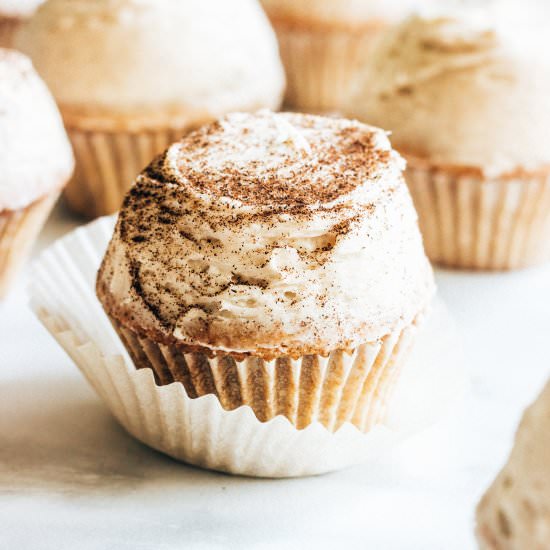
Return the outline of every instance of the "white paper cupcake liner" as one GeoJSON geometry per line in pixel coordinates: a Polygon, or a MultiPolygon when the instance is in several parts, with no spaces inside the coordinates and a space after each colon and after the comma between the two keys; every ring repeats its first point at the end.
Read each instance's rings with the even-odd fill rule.
{"type": "Polygon", "coordinates": [[[89,218],[112,214],[119,209],[126,193],[138,175],[154,157],[183,135],[184,130],[165,129],[154,131],[128,132],[124,131],[112,132],[81,130],[69,126],[68,134],[72,144],[76,161],[75,173],[65,190],[65,199],[72,210],[89,218]]]}
{"type": "Polygon", "coordinates": [[[550,177],[546,176],[511,179],[483,179],[474,175],[461,175],[439,169],[433,169],[416,166],[414,161],[410,161],[406,172],[407,182],[417,210],[427,255],[433,262],[448,267],[487,270],[507,270],[533,266],[550,260],[550,177]]]}
{"type": "Polygon", "coordinates": [[[364,344],[349,352],[335,350],[325,357],[318,355],[308,355],[294,359],[285,357],[267,361],[252,356],[237,362],[231,355],[212,356],[206,353],[188,353],[175,346],[163,345],[126,327],[114,318],[111,321],[130,355],[136,368],[148,368],[153,371],[158,385],[166,385],[179,380],[191,398],[214,393],[226,411],[245,405],[251,407],[258,419],[263,422],[284,414],[299,430],[314,422],[319,422],[332,432],[345,423],[350,422],[364,432],[383,422],[388,402],[410,350],[418,329],[415,323],[388,335],[379,341],[364,344]]]}
{"type": "Polygon", "coordinates": [[[0,298],[6,295],[12,283],[16,278],[25,263],[40,232],[59,196],[60,192],[56,190],[25,207],[12,211],[0,211],[0,298]]]}
{"type": "Polygon", "coordinates": [[[398,383],[387,414],[387,421],[364,433],[348,422],[332,434],[318,421],[299,431],[282,415],[261,423],[248,405],[226,411],[214,394],[191,399],[180,382],[158,387],[151,369],[135,369],[127,353],[103,311],[94,291],[96,273],[114,226],[114,218],[103,218],[70,234],[49,248],[34,265],[31,288],[32,306],[41,321],[74,361],[117,419],[127,431],[146,444],[173,457],[198,466],[237,474],[266,477],[288,477],[318,474],[339,469],[374,458],[410,434],[438,420],[460,398],[465,386],[465,378],[454,336],[443,307],[437,305],[419,335],[419,341],[398,383]],[[408,387],[416,394],[408,397],[408,387]]]}
{"type": "Polygon", "coordinates": [[[340,110],[348,98],[351,83],[378,39],[385,25],[380,22],[374,22],[369,26],[359,29],[318,29],[302,26],[297,26],[287,22],[279,22],[275,20],[274,24],[287,77],[287,88],[285,98],[285,105],[296,110],[302,109],[315,112],[330,112],[340,110]]]}

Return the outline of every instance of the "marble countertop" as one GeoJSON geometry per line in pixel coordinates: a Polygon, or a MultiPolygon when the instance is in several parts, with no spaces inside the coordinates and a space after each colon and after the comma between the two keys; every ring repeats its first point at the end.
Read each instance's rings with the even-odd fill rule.
{"type": "MultiPolygon", "coordinates": [[[[476,502],[505,460],[522,410],[535,397],[550,373],[547,348],[550,323],[550,266],[513,274],[482,275],[439,271],[437,277],[440,293],[453,314],[463,338],[473,386],[463,406],[450,419],[412,438],[377,465],[368,464],[325,476],[293,480],[256,480],[203,471],[173,461],[133,441],[114,421],[80,374],[27,308],[23,281],[0,307],[0,548],[60,550],[69,549],[253,549],[308,548],[461,550],[474,549],[473,516],[476,502]]],[[[39,249],[77,224],[60,207],[52,217],[39,244],[39,249]]]]}

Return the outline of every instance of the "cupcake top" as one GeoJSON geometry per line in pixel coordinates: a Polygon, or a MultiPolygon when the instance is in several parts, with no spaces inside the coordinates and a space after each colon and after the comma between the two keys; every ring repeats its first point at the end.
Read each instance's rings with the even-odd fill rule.
{"type": "Polygon", "coordinates": [[[0,0],[0,15],[4,16],[20,18],[25,18],[31,16],[40,4],[44,3],[44,0],[0,0]]]}
{"type": "Polygon", "coordinates": [[[29,59],[15,51],[0,49],[0,211],[5,209],[14,210],[28,205],[57,187],[61,187],[69,178],[73,169],[73,155],[58,110],[49,92],[34,70],[29,59]]]}
{"type": "Polygon", "coordinates": [[[373,124],[382,125],[392,132],[394,146],[405,153],[428,159],[432,164],[474,168],[490,176],[507,174],[520,170],[535,171],[547,168],[550,163],[550,149],[547,144],[548,127],[550,123],[550,63],[540,35],[535,32],[530,37],[519,29],[511,30],[508,25],[495,25],[453,16],[427,17],[413,16],[388,33],[375,50],[348,103],[347,113],[373,124]]]}
{"type": "Polygon", "coordinates": [[[550,451],[550,381],[535,403],[527,409],[517,432],[514,447],[508,462],[491,488],[481,501],[477,511],[478,535],[481,548],[485,549],[504,548],[546,548],[550,537],[550,470],[548,466],[548,459],[550,451]]]}
{"type": "Polygon", "coordinates": [[[296,114],[276,114],[264,110],[254,115],[234,114],[192,133],[171,147],[142,173],[126,199],[98,278],[98,294],[108,312],[130,328],[166,342],[268,358],[284,355],[300,356],[309,353],[322,353],[377,339],[411,321],[426,307],[433,290],[433,274],[425,257],[412,203],[402,176],[403,161],[391,148],[385,132],[356,122],[296,114]]]}
{"type": "Polygon", "coordinates": [[[260,0],[271,17],[283,19],[294,22],[307,21],[314,21],[332,26],[335,25],[360,26],[375,19],[386,20],[397,20],[402,17],[410,10],[419,4],[426,3],[427,0],[380,0],[260,0]]]}
{"type": "Polygon", "coordinates": [[[284,75],[274,34],[257,0],[240,0],[236,2],[219,0],[48,0],[18,36],[17,46],[32,58],[35,65],[52,90],[67,123],[77,119],[80,128],[87,122],[95,129],[108,129],[113,124],[118,130],[123,124],[131,130],[161,127],[180,127],[214,118],[233,110],[278,107],[284,86],[284,75]]]}

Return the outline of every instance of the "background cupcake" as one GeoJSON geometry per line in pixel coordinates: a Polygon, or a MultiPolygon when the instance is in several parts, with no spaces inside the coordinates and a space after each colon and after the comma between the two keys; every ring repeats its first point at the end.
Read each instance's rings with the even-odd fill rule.
{"type": "Polygon", "coordinates": [[[477,510],[478,536],[480,547],[484,550],[502,550],[545,549],[550,541],[550,469],[549,465],[550,443],[550,383],[548,383],[539,398],[525,413],[517,433],[514,447],[508,462],[482,500],[477,510]]]}
{"type": "Polygon", "coordinates": [[[277,107],[280,103],[284,82],[283,70],[278,56],[276,40],[265,16],[256,0],[229,2],[225,0],[98,0],[93,2],[77,0],[48,0],[19,36],[18,45],[32,57],[37,68],[51,88],[58,102],[76,154],[77,165],[75,178],[67,189],[66,198],[73,209],[89,216],[112,213],[119,207],[124,193],[137,175],[155,155],[163,150],[186,130],[232,110],[254,110],[261,107],[277,107]]]}
{"type": "Polygon", "coordinates": [[[4,295],[28,254],[41,228],[73,170],[73,158],[59,113],[51,96],[43,83],[36,74],[29,59],[13,51],[0,49],[0,275],[0,298],[4,295]]]}
{"type": "Polygon", "coordinates": [[[273,24],[279,40],[281,53],[287,76],[287,90],[284,103],[291,109],[317,112],[338,111],[347,95],[352,78],[368,57],[373,46],[387,27],[403,18],[417,2],[413,0],[261,0],[273,24]]]}
{"type": "Polygon", "coordinates": [[[36,9],[44,0],[0,0],[0,48],[8,48],[12,46],[16,32],[25,21],[28,20],[36,9]]]}
{"type": "Polygon", "coordinates": [[[383,421],[386,405],[415,332],[416,323],[430,302],[433,291],[433,276],[423,250],[416,217],[402,174],[402,159],[393,152],[384,132],[358,123],[296,114],[275,114],[265,111],[256,115],[236,114],[198,130],[171,147],[139,177],[126,199],[97,280],[98,296],[138,368],[152,368],[160,385],[181,381],[191,398],[214,393],[227,410],[249,404],[261,422],[282,414],[300,429],[317,420],[333,431],[348,421],[365,431],[383,421]]]}
{"type": "Polygon", "coordinates": [[[407,179],[418,211],[427,253],[432,260],[447,266],[481,269],[509,269],[537,264],[550,258],[550,149],[546,143],[550,118],[550,63],[537,33],[525,34],[521,29],[454,17],[412,17],[387,35],[374,52],[362,78],[348,102],[347,112],[367,122],[382,126],[392,132],[394,146],[406,156],[408,162],[407,179]]]}

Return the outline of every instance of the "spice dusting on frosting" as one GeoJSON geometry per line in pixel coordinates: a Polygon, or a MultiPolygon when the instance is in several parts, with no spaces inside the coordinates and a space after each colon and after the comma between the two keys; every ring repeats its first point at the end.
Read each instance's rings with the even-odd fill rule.
{"type": "Polygon", "coordinates": [[[177,168],[181,178],[199,192],[216,197],[226,197],[249,205],[289,207],[319,203],[328,203],[364,184],[365,179],[375,178],[381,167],[390,161],[387,143],[380,144],[380,132],[350,123],[330,130],[321,119],[285,113],[276,118],[266,113],[255,117],[247,115],[232,115],[224,122],[216,122],[193,133],[179,145],[181,153],[177,161],[177,168]]]}
{"type": "Polygon", "coordinates": [[[356,122],[295,114],[275,114],[264,110],[254,115],[234,114],[201,129],[171,147],[144,171],[127,197],[98,279],[98,293],[106,308],[123,323],[169,342],[239,353],[251,353],[265,357],[344,348],[378,338],[414,318],[425,306],[432,292],[433,277],[423,251],[415,213],[402,176],[403,160],[392,150],[385,132],[356,122]]]}

